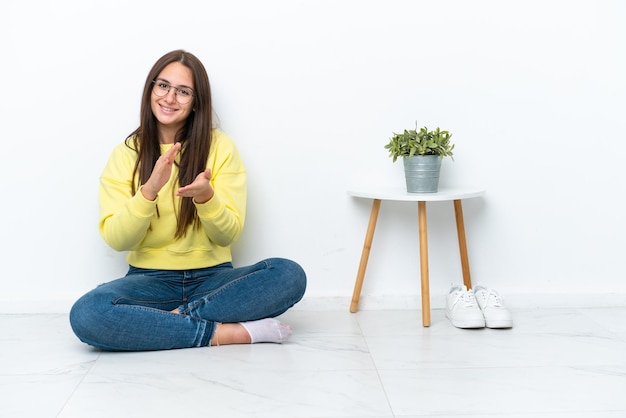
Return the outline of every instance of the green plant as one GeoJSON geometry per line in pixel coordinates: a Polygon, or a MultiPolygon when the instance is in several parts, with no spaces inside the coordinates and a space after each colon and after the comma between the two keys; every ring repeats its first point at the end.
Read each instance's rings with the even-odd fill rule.
{"type": "Polygon", "coordinates": [[[418,130],[416,122],[416,129],[406,130],[400,134],[394,133],[389,142],[385,147],[389,152],[389,156],[393,158],[394,163],[398,157],[411,157],[415,155],[436,155],[442,158],[449,155],[453,160],[453,154],[454,144],[449,143],[451,135],[448,131],[442,130],[438,127],[434,130],[430,132],[425,126],[418,130]]]}

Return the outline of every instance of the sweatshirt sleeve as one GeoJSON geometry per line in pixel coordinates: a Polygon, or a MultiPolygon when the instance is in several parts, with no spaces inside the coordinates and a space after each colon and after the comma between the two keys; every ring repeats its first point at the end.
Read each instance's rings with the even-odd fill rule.
{"type": "Polygon", "coordinates": [[[235,145],[230,138],[220,131],[215,131],[214,139],[208,165],[211,169],[211,181],[214,191],[214,197],[207,202],[202,204],[196,203],[197,212],[203,228],[209,239],[216,244],[225,247],[230,245],[238,239],[243,229],[245,221],[247,190],[245,168],[235,145]]]}
{"type": "Polygon", "coordinates": [[[100,203],[100,215],[99,230],[105,241],[110,247],[118,251],[126,251],[136,249],[145,237],[152,219],[156,212],[158,198],[154,201],[150,201],[144,198],[139,190],[132,196],[131,191],[132,172],[134,168],[136,153],[123,143],[114,149],[100,177],[99,199],[100,203]]]}

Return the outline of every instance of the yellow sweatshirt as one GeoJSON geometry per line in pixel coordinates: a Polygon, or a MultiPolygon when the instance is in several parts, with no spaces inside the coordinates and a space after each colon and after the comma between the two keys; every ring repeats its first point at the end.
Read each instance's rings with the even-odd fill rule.
{"type": "MultiPolygon", "coordinates": [[[[212,173],[211,184],[215,192],[214,197],[204,204],[195,204],[202,228],[189,227],[186,236],[175,240],[176,220],[180,197],[174,196],[178,186],[178,168],[174,165],[169,182],[162,188],[154,202],[145,199],[140,191],[131,194],[132,174],[138,154],[123,143],[114,149],[101,175],[99,195],[100,207],[100,232],[107,244],[117,251],[128,251],[127,260],[130,265],[141,268],[171,270],[183,270],[208,267],[233,260],[229,248],[241,234],[245,219],[247,186],[245,169],[235,144],[226,134],[214,129],[207,165],[212,173]]],[[[173,145],[161,145],[162,154],[173,145]]]]}

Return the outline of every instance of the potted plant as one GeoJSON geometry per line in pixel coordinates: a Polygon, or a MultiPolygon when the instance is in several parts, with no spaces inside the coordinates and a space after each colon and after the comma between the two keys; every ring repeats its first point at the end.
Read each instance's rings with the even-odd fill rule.
{"type": "Polygon", "coordinates": [[[416,129],[406,130],[402,133],[394,133],[386,147],[394,163],[399,157],[403,157],[407,192],[414,193],[425,193],[438,192],[438,187],[441,161],[445,156],[453,157],[454,144],[449,143],[451,135],[447,130],[442,130],[438,127],[434,130],[429,130],[425,126],[418,130],[416,122],[416,129]]]}

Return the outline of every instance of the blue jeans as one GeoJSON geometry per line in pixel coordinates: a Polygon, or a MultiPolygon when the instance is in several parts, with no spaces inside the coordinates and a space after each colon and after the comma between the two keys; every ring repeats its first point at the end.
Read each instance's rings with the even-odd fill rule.
{"type": "Polygon", "coordinates": [[[73,306],[70,312],[70,323],[75,334],[83,342],[103,350],[119,351],[157,350],[204,346],[209,345],[217,323],[230,323],[254,320],[278,316],[302,299],[306,286],[306,275],[302,268],[293,261],[279,258],[271,258],[246,267],[234,268],[230,262],[207,268],[182,271],[139,269],[131,266],[125,277],[100,285],[80,298],[73,306]],[[177,308],[180,315],[169,312],[177,308]]]}

